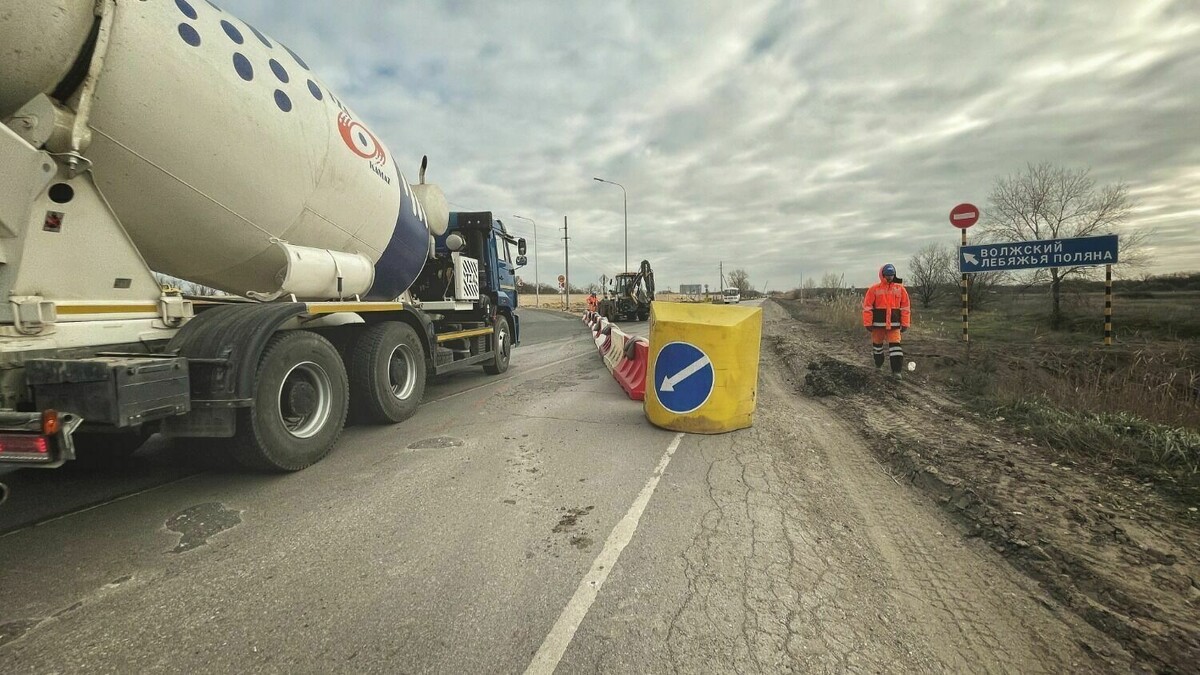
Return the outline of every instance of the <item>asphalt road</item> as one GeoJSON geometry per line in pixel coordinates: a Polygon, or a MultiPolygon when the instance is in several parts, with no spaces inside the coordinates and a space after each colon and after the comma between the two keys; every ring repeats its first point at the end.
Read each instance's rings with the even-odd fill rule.
{"type": "Polygon", "coordinates": [[[575,586],[608,533],[641,489],[674,435],[651,428],[604,369],[579,318],[548,311],[525,311],[522,342],[503,377],[463,372],[430,383],[422,410],[398,427],[349,427],[332,456],[303,472],[284,476],[246,475],[185,454],[186,450],[154,438],[121,472],[19,471],[3,476],[14,496],[0,511],[0,593],[0,672],[75,670],[126,672],[158,668],[225,672],[250,668],[297,670],[357,669],[470,671],[523,669],[548,627],[535,620],[561,611],[560,589],[575,586]]]}
{"type": "MultiPolygon", "coordinates": [[[[88,467],[69,464],[57,470],[20,469],[0,465],[0,482],[6,483],[11,490],[10,500],[0,507],[0,534],[157,487],[207,471],[228,472],[230,468],[227,457],[197,456],[185,446],[157,436],[151,438],[130,461],[110,466],[88,467]]],[[[517,376],[528,364],[523,362],[525,354],[546,343],[579,336],[581,325],[561,312],[526,310],[522,313],[521,345],[515,349],[511,370],[501,378],[517,376]]],[[[481,370],[471,370],[436,379],[427,384],[426,403],[475,387],[492,385],[494,378],[483,375],[481,370]]],[[[353,436],[354,430],[349,430],[341,443],[353,436]]]]}
{"type": "Polygon", "coordinates": [[[0,535],[0,672],[441,672],[1047,672],[1107,670],[1105,641],[1045,600],[1036,587],[977,542],[961,540],[934,507],[878,470],[856,435],[812,401],[800,398],[769,356],[762,363],[758,418],[753,428],[719,436],[686,436],[653,428],[605,370],[579,318],[532,310],[524,314],[525,340],[505,377],[461,374],[433,384],[418,415],[398,426],[349,428],[332,456],[301,473],[266,477],[210,468],[174,469],[178,448],[144,448],[146,487],[103,477],[9,475],[21,510],[36,515],[27,492],[42,491],[39,523],[0,535]],[[91,508],[46,509],[73,491],[105,492],[91,508]]]}

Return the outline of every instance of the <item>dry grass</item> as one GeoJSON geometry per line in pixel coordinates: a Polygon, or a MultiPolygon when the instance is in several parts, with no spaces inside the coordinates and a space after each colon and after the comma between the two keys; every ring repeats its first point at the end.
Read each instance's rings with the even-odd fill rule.
{"type": "MultiPolygon", "coordinates": [[[[940,356],[945,365],[922,370],[927,376],[957,388],[973,407],[1016,424],[1028,435],[1069,455],[1088,455],[1125,466],[1135,475],[1163,475],[1193,495],[1200,492],[1200,342],[1176,337],[1191,330],[1186,320],[1158,314],[1173,304],[1157,299],[1143,307],[1134,300],[1126,300],[1125,316],[1141,317],[1136,330],[1112,347],[1104,347],[1091,321],[1075,324],[1076,331],[1048,332],[1037,317],[1021,314],[1016,305],[997,302],[994,309],[971,315],[972,353],[970,362],[965,362],[959,317],[948,310],[915,310],[914,327],[908,334],[925,354],[940,356]]],[[[861,313],[857,298],[844,296],[833,300],[782,303],[797,320],[823,325],[840,335],[861,332],[861,313]]]]}
{"type": "Polygon", "coordinates": [[[794,318],[804,321],[817,323],[838,333],[858,336],[863,333],[862,322],[862,301],[860,297],[844,294],[831,298],[790,302],[784,305],[794,318]]]}
{"type": "Polygon", "coordinates": [[[1027,397],[992,409],[992,413],[1015,424],[1039,441],[1068,454],[1102,458],[1112,464],[1121,465],[1140,477],[1149,478],[1165,477],[1195,496],[1200,488],[1200,434],[1189,429],[1150,422],[1135,414],[1126,412],[1095,413],[1065,408],[1046,398],[1027,397]]]}

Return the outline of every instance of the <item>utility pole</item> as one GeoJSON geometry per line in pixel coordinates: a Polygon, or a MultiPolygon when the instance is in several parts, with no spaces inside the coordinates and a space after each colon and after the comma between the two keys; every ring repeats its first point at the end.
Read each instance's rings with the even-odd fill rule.
{"type": "Polygon", "coordinates": [[[564,243],[565,281],[564,291],[565,289],[564,311],[569,311],[570,286],[569,275],[569,246],[568,225],[567,216],[564,215],[564,223],[563,228],[564,234],[563,239],[564,243]]]}
{"type": "Polygon", "coordinates": [[[719,262],[720,277],[720,281],[719,292],[723,294],[724,292],[725,284],[723,272],[723,261],[719,262]]]}

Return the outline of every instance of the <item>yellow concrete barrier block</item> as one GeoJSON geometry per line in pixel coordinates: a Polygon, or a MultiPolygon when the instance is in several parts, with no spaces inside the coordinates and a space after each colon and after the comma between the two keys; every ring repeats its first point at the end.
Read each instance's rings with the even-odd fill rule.
{"type": "Polygon", "coordinates": [[[761,309],[756,307],[655,302],[651,305],[649,361],[644,409],[647,419],[656,426],[677,431],[709,434],[722,433],[751,426],[756,405],[761,333],[761,309]]]}

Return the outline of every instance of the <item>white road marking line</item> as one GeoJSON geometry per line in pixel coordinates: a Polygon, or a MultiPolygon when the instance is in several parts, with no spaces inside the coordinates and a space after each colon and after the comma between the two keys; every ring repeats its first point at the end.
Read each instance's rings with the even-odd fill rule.
{"type": "Polygon", "coordinates": [[[678,432],[660,460],[653,474],[621,521],[616,525],[606,540],[604,548],[593,562],[590,570],[581,580],[577,589],[525,671],[525,675],[551,675],[557,666],[623,550],[632,539],[642,515],[658,484],[661,477],[685,434],[678,432]]]}

